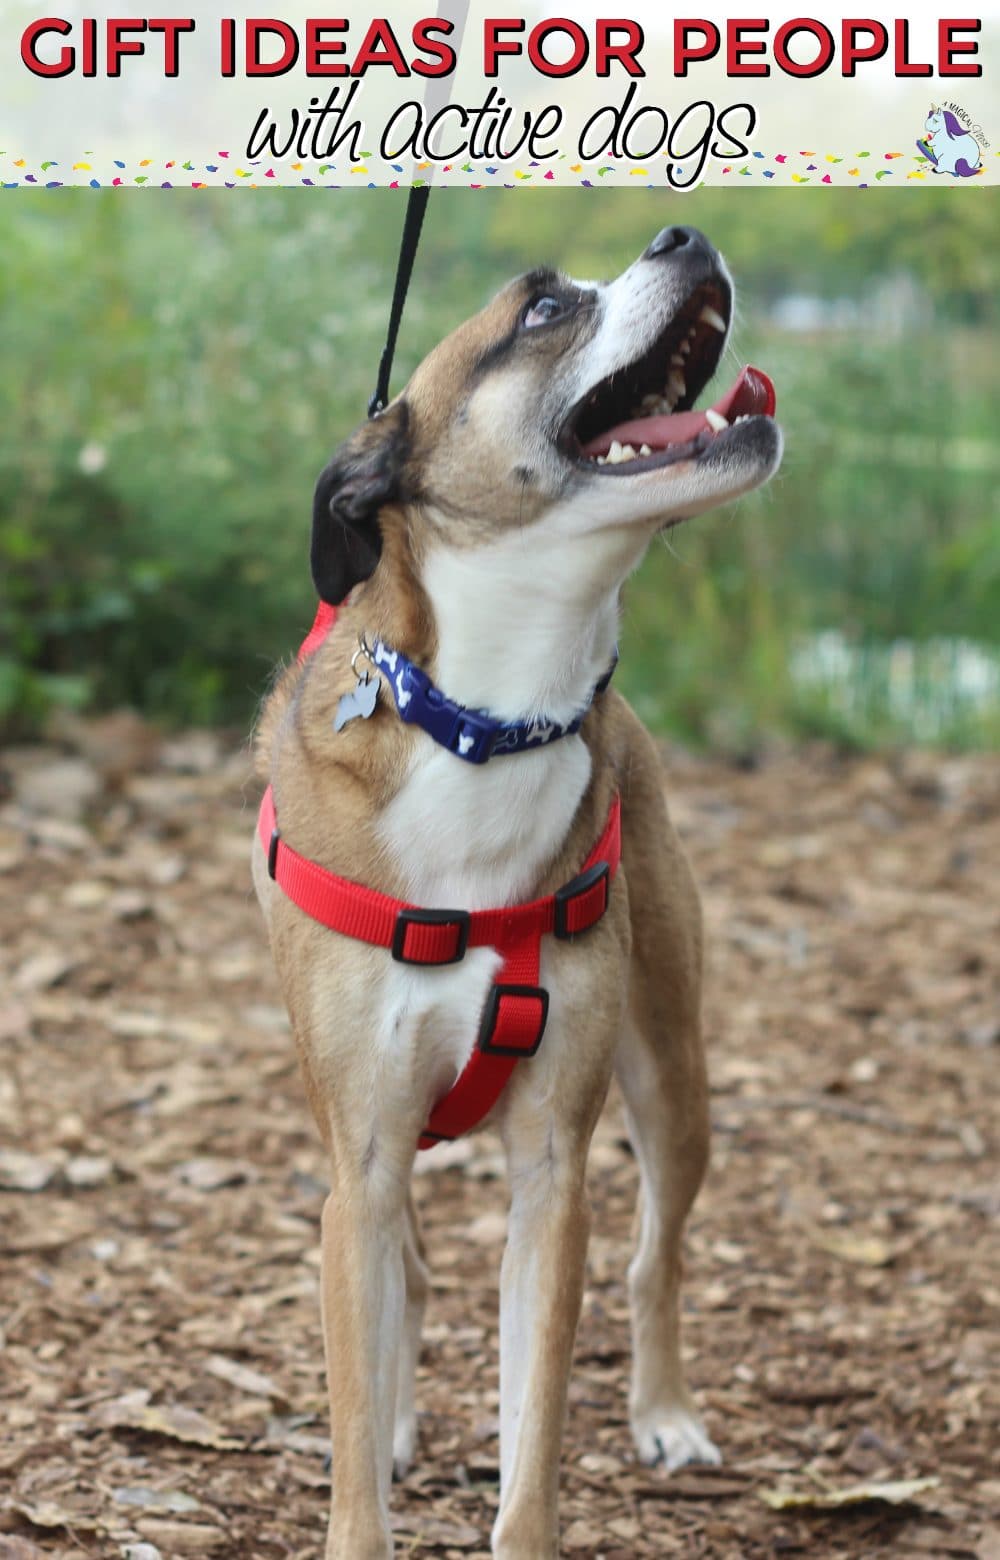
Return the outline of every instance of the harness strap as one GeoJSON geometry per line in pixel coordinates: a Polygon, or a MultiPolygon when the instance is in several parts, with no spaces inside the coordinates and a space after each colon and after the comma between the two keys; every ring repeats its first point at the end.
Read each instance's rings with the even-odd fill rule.
{"type": "Polygon", "coordinates": [[[611,881],[619,865],[621,853],[620,798],[614,798],[603,833],[577,876],[554,894],[520,905],[470,912],[459,909],[425,909],[338,876],[298,853],[282,839],[277,827],[273,790],[267,787],[258,816],[258,833],[268,857],[269,873],[284,893],[313,919],[335,932],[390,950],[398,963],[436,967],[460,962],[469,947],[506,947],[524,939],[550,934],[566,941],[595,924],[606,911],[611,881]]]}
{"type": "Polygon", "coordinates": [[[328,929],[391,951],[393,959],[404,964],[434,967],[460,962],[469,947],[491,946],[503,953],[503,965],[489,993],[481,1019],[477,1043],[457,1080],[434,1108],[418,1146],[425,1149],[468,1132],[486,1116],[499,1098],[518,1060],[535,1055],[544,1033],[548,1010],[548,992],[539,985],[542,935],[568,940],[594,926],[607,911],[611,883],[621,861],[621,798],[614,797],[603,833],[576,877],[555,893],[521,905],[479,911],[423,909],[335,875],[288,846],[278,833],[272,787],[268,787],[261,804],[257,829],[267,855],[269,875],[301,910],[328,929]]]}
{"type": "Polygon", "coordinates": [[[302,663],[318,650],[336,622],[339,607],[321,600],[318,605],[316,615],[312,626],[298,653],[297,660],[302,663]]]}
{"type": "MultiPolygon", "coordinates": [[[[500,944],[505,960],[487,997],[476,1045],[457,1080],[432,1111],[417,1148],[423,1149],[460,1137],[484,1119],[498,1101],[519,1060],[535,1055],[542,1040],[548,1013],[548,991],[540,986],[541,932],[514,935],[500,944]]],[[[603,868],[598,886],[600,899],[587,901],[587,890],[573,901],[579,931],[595,925],[607,908],[610,882],[619,865],[621,852],[620,799],[616,794],[603,835],[588,858],[577,883],[603,868]]],[[[536,901],[539,906],[559,900],[553,895],[549,901],[536,901]]]]}

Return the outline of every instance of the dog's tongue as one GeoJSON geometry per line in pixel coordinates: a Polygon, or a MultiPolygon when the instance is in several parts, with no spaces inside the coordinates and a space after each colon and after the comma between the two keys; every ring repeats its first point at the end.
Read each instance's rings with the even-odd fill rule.
{"type": "MultiPolygon", "coordinates": [[[[688,411],[670,415],[656,415],[626,422],[598,436],[584,447],[583,454],[591,458],[608,454],[614,442],[638,448],[647,444],[654,452],[689,441],[712,426],[705,411],[688,411]]],[[[776,395],[772,381],[764,372],[747,365],[732,386],[710,409],[731,423],[741,416],[760,415],[773,416],[776,408],[776,395]]]]}

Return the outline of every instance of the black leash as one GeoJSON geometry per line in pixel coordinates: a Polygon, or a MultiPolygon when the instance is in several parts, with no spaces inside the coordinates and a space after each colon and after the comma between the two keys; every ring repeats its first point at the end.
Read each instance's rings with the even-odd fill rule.
{"type": "Polygon", "coordinates": [[[376,387],[368,406],[368,417],[373,418],[385,409],[389,399],[389,385],[397,339],[430,193],[429,184],[410,189],[401,244],[386,344],[381,358],[376,387]]]}

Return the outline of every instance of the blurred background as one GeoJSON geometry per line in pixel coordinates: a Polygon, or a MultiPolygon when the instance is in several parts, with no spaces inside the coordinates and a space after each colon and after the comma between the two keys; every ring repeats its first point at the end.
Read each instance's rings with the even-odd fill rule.
{"type": "MultiPolygon", "coordinates": [[[[698,192],[682,199],[651,191],[438,192],[432,201],[398,354],[394,390],[435,341],[517,271],[551,260],[582,276],[617,274],[669,220],[701,225],[728,257],[741,297],[729,363],[756,362],[773,376],[788,447],[782,472],[765,491],[676,532],[654,547],[627,594],[621,685],[656,732],[739,756],[771,742],[820,736],[846,746],[996,746],[1000,740],[1000,454],[994,428],[1000,373],[1000,205],[994,191],[932,189],[880,197],[859,190],[698,192]]],[[[320,197],[283,189],[243,199],[175,191],[168,200],[66,189],[56,197],[5,199],[0,216],[0,731],[22,739],[52,726],[62,712],[132,707],[154,723],[249,726],[275,660],[293,651],[312,618],[308,539],[313,482],[330,451],[364,415],[384,336],[405,196],[393,190],[320,197]]]]}

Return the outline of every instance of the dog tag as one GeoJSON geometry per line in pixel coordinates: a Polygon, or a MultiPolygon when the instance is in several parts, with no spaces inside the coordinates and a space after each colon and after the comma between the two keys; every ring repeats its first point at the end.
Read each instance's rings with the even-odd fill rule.
{"type": "Polygon", "coordinates": [[[372,677],[367,671],[364,676],[359,678],[355,689],[342,696],[339,702],[334,722],[335,732],[340,732],[348,723],[357,718],[369,719],[374,712],[382,683],[381,676],[372,677]]]}

